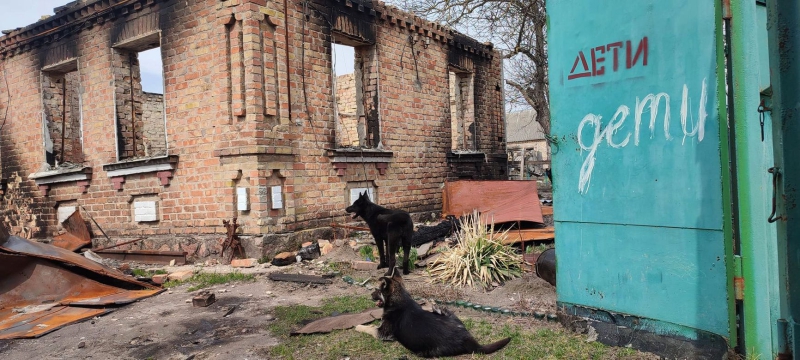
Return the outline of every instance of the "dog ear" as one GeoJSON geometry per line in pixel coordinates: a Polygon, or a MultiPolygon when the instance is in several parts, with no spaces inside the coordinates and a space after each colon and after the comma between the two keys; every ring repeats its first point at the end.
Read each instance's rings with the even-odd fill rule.
{"type": "Polygon", "coordinates": [[[401,271],[400,271],[398,267],[395,266],[392,270],[391,275],[392,280],[402,283],[401,271]]]}

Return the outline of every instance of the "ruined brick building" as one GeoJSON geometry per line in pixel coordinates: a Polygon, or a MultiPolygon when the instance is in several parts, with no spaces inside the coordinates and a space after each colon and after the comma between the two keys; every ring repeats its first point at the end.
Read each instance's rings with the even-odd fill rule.
{"type": "Polygon", "coordinates": [[[224,233],[221,220],[237,217],[243,234],[260,241],[258,235],[289,233],[322,227],[344,219],[344,210],[354,192],[368,188],[380,204],[416,212],[441,209],[441,186],[447,178],[504,178],[505,167],[501,58],[492,47],[379,2],[335,0],[78,0],[56,9],[54,15],[0,37],[0,178],[5,196],[0,213],[17,233],[26,230],[35,238],[51,237],[58,228],[58,222],[77,207],[83,207],[111,237],[139,236],[181,238],[194,255],[208,255],[192,239],[224,233]],[[157,48],[163,63],[163,94],[142,91],[139,54],[157,48]],[[334,43],[354,47],[354,74],[337,78],[332,70],[331,50],[334,43]]]}

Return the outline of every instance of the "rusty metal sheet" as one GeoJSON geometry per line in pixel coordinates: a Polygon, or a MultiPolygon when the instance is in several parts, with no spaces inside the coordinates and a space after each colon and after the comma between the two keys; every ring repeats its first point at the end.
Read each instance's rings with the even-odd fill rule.
{"type": "Polygon", "coordinates": [[[62,224],[63,228],[65,229],[66,233],[54,237],[52,245],[71,251],[75,251],[83,247],[91,245],[91,236],[85,222],[81,216],[79,211],[77,208],[62,224]]]}
{"type": "Polygon", "coordinates": [[[443,197],[443,207],[442,211],[444,216],[450,215],[459,216],[470,213],[475,209],[479,211],[483,220],[487,223],[500,223],[518,221],[526,221],[543,223],[542,211],[535,181],[490,180],[486,181],[458,180],[445,182],[443,197]]]}
{"type": "Polygon", "coordinates": [[[0,269],[0,309],[21,307],[51,303],[58,304],[67,298],[71,302],[116,294],[125,290],[119,288],[94,281],[60,266],[52,261],[28,256],[0,253],[0,263],[4,264],[0,269]]]}
{"type": "Polygon", "coordinates": [[[15,254],[25,255],[62,262],[77,266],[103,276],[112,278],[135,286],[131,288],[137,288],[141,287],[149,289],[159,289],[156,286],[135,280],[119,271],[93,261],[73,252],[52,245],[39,243],[31,241],[15,236],[11,236],[4,240],[0,233],[0,250],[15,254]]]}
{"type": "Polygon", "coordinates": [[[84,308],[78,307],[56,306],[47,310],[31,313],[11,313],[0,311],[0,340],[24,338],[35,338],[56,330],[64,326],[107,313],[113,310],[100,308],[84,308]]]}
{"type": "Polygon", "coordinates": [[[131,261],[152,264],[170,264],[172,260],[175,260],[175,265],[182,265],[186,264],[186,252],[172,251],[142,250],[125,250],[109,249],[107,250],[100,250],[94,251],[96,254],[104,258],[114,259],[124,261],[131,261]]]}
{"type": "Polygon", "coordinates": [[[108,312],[107,306],[125,304],[157,294],[164,290],[149,284],[137,281],[117,271],[96,263],[70,251],[52,245],[36,243],[14,236],[9,236],[4,229],[0,229],[0,268],[0,339],[25,338],[37,337],[69,324],[108,312]]]}
{"type": "Polygon", "coordinates": [[[86,299],[74,298],[76,299],[69,298],[62,300],[61,304],[67,305],[82,306],[109,305],[122,305],[127,304],[149,297],[153,296],[163,291],[163,289],[156,289],[152,290],[126,290],[113,294],[86,299]]]}

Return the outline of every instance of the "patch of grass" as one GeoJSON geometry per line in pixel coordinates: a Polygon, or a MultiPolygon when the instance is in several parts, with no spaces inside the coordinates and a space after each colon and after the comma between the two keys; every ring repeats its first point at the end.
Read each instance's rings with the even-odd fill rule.
{"type": "Polygon", "coordinates": [[[531,331],[512,325],[507,324],[499,328],[493,326],[485,320],[463,319],[464,324],[480,343],[485,344],[499,340],[506,337],[511,337],[511,342],[502,350],[492,356],[476,356],[476,358],[547,359],[613,359],[638,358],[638,353],[634,349],[609,347],[597,342],[586,342],[584,337],[561,330],[541,329],[531,331]]]}
{"type": "Polygon", "coordinates": [[[167,271],[160,269],[156,270],[152,270],[138,269],[138,268],[132,270],[132,274],[137,277],[151,277],[154,275],[167,274],[167,271]]]}
{"type": "Polygon", "coordinates": [[[368,261],[373,261],[374,255],[374,251],[372,247],[372,246],[367,245],[360,248],[359,249],[359,255],[364,259],[368,261]]]}
{"type": "Polygon", "coordinates": [[[258,259],[258,261],[259,264],[262,264],[271,262],[271,258],[270,260],[267,256],[264,256],[258,259]]]}
{"type": "MultiPolygon", "coordinates": [[[[284,306],[277,307],[273,310],[276,320],[268,326],[269,331],[281,340],[280,344],[267,349],[266,357],[276,359],[341,359],[347,357],[355,359],[396,359],[404,357],[411,359],[420,359],[396,342],[385,342],[351,329],[322,334],[289,336],[290,331],[300,327],[299,323],[304,320],[310,320],[328,316],[333,312],[359,312],[375,306],[366,294],[361,296],[346,296],[329,299],[320,307],[310,307],[302,305],[284,306]]],[[[512,338],[511,343],[502,350],[492,355],[474,355],[469,358],[504,359],[633,359],[641,358],[640,354],[633,349],[608,347],[597,342],[586,342],[584,337],[564,331],[546,329],[532,330],[524,329],[516,325],[495,326],[483,319],[462,318],[466,327],[482,345],[508,337],[512,338]]]]}
{"type": "Polygon", "coordinates": [[[553,247],[552,245],[542,244],[540,244],[535,246],[531,245],[527,246],[525,250],[525,254],[541,253],[553,247]]]}
{"type": "MultiPolygon", "coordinates": [[[[418,259],[418,255],[417,250],[416,248],[412,247],[409,254],[409,270],[412,271],[416,269],[416,267],[415,263],[416,263],[418,259]]],[[[403,263],[403,255],[404,253],[401,248],[398,248],[398,254],[396,262],[398,267],[401,267],[403,263]]]]}
{"type": "Polygon", "coordinates": [[[184,284],[191,284],[193,285],[186,290],[189,292],[213,286],[213,285],[224,284],[239,281],[251,281],[255,279],[254,274],[245,274],[238,272],[233,272],[229,273],[199,273],[195,274],[190,278],[184,281],[178,281],[170,280],[163,284],[163,288],[169,288],[184,284]]]}
{"type": "Polygon", "coordinates": [[[329,316],[334,312],[343,313],[354,313],[363,311],[375,307],[374,303],[368,295],[361,296],[342,296],[325,299],[321,307],[311,307],[303,305],[281,306],[274,308],[273,313],[276,319],[268,328],[274,335],[287,338],[290,332],[303,320],[311,320],[329,316]]]}

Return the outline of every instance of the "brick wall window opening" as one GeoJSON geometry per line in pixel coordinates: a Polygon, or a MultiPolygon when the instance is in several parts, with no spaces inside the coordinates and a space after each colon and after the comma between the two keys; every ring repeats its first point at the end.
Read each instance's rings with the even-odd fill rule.
{"type": "Polygon", "coordinates": [[[336,147],[341,148],[376,148],[380,142],[380,127],[378,114],[377,77],[377,59],[374,46],[355,42],[349,39],[338,39],[333,35],[332,51],[332,70],[334,86],[334,113],[336,117],[336,147]]]}
{"type": "Polygon", "coordinates": [[[474,77],[472,73],[449,71],[450,105],[451,133],[451,149],[463,151],[477,151],[475,132],[474,103],[474,77]]]}
{"type": "Polygon", "coordinates": [[[67,164],[79,164],[83,163],[80,83],[77,68],[77,61],[62,66],[57,69],[42,70],[43,127],[45,160],[50,167],[56,167],[67,164]]]}
{"type": "Polygon", "coordinates": [[[114,73],[116,88],[115,96],[117,123],[117,149],[119,160],[166,156],[167,152],[163,65],[159,37],[156,33],[147,43],[140,39],[132,44],[114,46],[114,73]]]}

